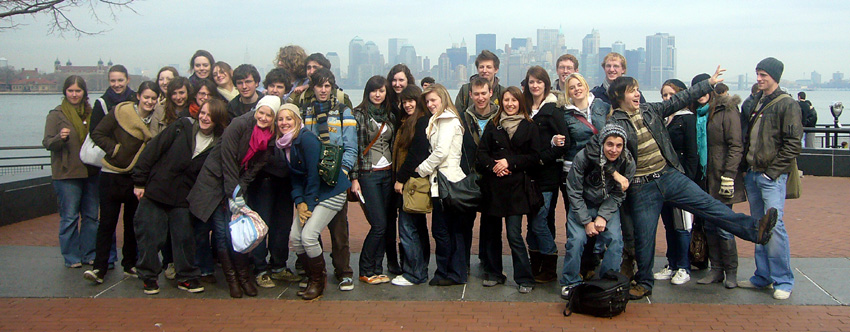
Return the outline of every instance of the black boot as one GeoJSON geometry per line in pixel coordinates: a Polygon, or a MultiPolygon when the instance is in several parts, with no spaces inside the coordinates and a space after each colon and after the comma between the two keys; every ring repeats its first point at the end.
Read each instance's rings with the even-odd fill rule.
{"type": "Polygon", "coordinates": [[[725,279],[724,286],[729,289],[738,287],[737,280],[738,254],[735,238],[727,240],[721,240],[720,244],[721,252],[721,258],[723,263],[723,267],[725,275],[725,279]]]}
{"type": "Polygon", "coordinates": [[[706,276],[696,281],[699,284],[705,284],[718,283],[724,281],[724,271],[723,262],[721,254],[721,245],[722,239],[715,233],[706,232],[706,238],[708,253],[708,259],[710,263],[710,270],[706,276]]]}
{"type": "Polygon", "coordinates": [[[237,279],[236,272],[229,253],[223,250],[217,252],[217,256],[221,264],[225,279],[228,285],[229,290],[231,298],[239,298],[243,297],[243,292],[241,288],[237,279]]]}
{"type": "Polygon", "coordinates": [[[529,250],[529,255],[531,270],[533,275],[536,280],[538,278],[537,277],[540,272],[542,263],[541,260],[542,259],[541,255],[539,251],[531,250],[529,250]]]}

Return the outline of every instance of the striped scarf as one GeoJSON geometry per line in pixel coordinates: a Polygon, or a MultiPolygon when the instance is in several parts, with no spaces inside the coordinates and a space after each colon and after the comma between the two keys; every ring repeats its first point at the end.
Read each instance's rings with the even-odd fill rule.
{"type": "Polygon", "coordinates": [[[328,113],[330,109],[330,101],[320,102],[317,101],[315,106],[316,110],[316,122],[318,125],[318,129],[319,137],[322,142],[329,142],[330,139],[328,122],[328,113]]]}

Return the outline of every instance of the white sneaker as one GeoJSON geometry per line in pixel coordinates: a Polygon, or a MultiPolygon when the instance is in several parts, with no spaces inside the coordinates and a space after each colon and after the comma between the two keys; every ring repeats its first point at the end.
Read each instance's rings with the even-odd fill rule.
{"type": "Polygon", "coordinates": [[[672,278],[676,271],[669,269],[669,265],[664,267],[661,271],[657,272],[653,275],[655,280],[669,280],[672,278]]]}
{"type": "Polygon", "coordinates": [[[276,286],[269,275],[265,272],[263,272],[256,276],[256,279],[257,285],[263,288],[273,288],[276,286]]]}
{"type": "Polygon", "coordinates": [[[791,292],[778,289],[776,289],[773,294],[773,298],[779,300],[785,300],[789,298],[791,294],[791,292]]]}
{"type": "Polygon", "coordinates": [[[411,286],[416,285],[409,281],[401,275],[397,275],[391,282],[392,284],[398,286],[411,286]]]}
{"type": "Polygon", "coordinates": [[[675,274],[671,279],[671,283],[675,285],[680,285],[685,283],[689,281],[690,280],[690,276],[687,270],[683,269],[678,269],[675,274]]]}
{"type": "Polygon", "coordinates": [[[164,272],[164,276],[168,279],[170,280],[174,280],[176,276],[176,272],[175,270],[174,263],[169,263],[166,268],[164,272]]]}

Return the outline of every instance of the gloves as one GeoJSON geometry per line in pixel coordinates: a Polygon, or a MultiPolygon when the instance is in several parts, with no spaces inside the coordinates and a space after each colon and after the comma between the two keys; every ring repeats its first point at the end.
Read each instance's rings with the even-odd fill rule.
{"type": "Polygon", "coordinates": [[[309,209],[306,203],[303,202],[298,204],[297,203],[296,207],[301,225],[303,226],[310,217],[311,217],[312,213],[309,209]]]}
{"type": "Polygon", "coordinates": [[[228,199],[228,202],[229,208],[232,214],[237,214],[241,213],[241,209],[246,206],[245,200],[242,196],[238,196],[235,198],[228,199]]]}
{"type": "Polygon", "coordinates": [[[731,198],[734,194],[734,180],[731,178],[726,177],[721,175],[720,180],[721,178],[720,186],[719,195],[726,198],[731,198]]]}

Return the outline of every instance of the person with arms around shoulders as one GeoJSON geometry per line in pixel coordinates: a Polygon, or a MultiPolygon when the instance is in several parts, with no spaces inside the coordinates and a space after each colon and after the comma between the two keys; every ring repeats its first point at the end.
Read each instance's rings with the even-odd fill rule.
{"type": "MultiPolygon", "coordinates": [[[[295,85],[292,93],[290,97],[293,103],[302,108],[307,104],[313,103],[316,99],[316,96],[312,88],[309,84],[309,81],[314,73],[320,69],[331,70],[331,63],[322,53],[313,53],[304,60],[304,67],[308,79],[307,86],[308,88],[299,93],[295,92],[304,85],[295,85]]],[[[334,96],[349,108],[353,108],[352,104],[348,95],[344,93],[340,87],[336,86],[334,88],[334,96]]]]}
{"type": "MultiPolygon", "coordinates": [[[[496,76],[499,70],[500,60],[495,54],[488,50],[483,50],[476,58],[475,65],[477,70],[477,74],[470,77],[470,82],[477,77],[485,78],[489,81],[492,90],[491,101],[496,102],[505,88],[499,84],[499,80],[496,76]]],[[[458,110],[466,110],[470,105],[470,99],[471,83],[466,83],[461,87],[455,100],[455,105],[458,110]]]]}
{"type": "MultiPolygon", "coordinates": [[[[608,93],[608,90],[612,82],[618,78],[626,74],[627,70],[627,63],[625,57],[620,54],[615,52],[611,52],[605,56],[601,65],[605,74],[605,77],[602,83],[591,90],[595,97],[611,105],[614,105],[608,93]]],[[[640,101],[642,104],[646,102],[641,93],[640,101]]]]}

